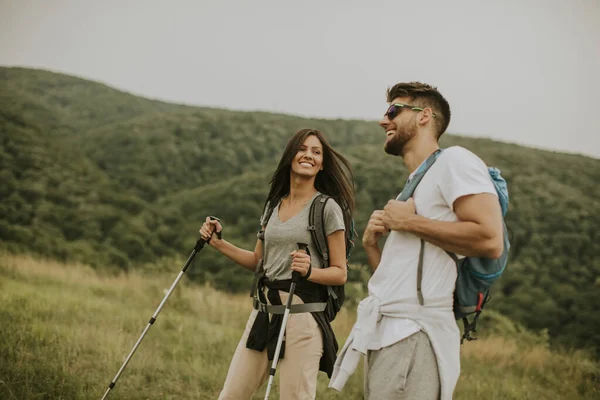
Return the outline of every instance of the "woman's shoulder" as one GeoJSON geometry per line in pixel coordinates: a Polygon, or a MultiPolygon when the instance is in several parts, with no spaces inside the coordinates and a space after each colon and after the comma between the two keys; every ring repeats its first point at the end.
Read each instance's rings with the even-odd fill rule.
{"type": "Polygon", "coordinates": [[[341,207],[337,201],[331,196],[319,192],[319,194],[322,194],[329,197],[329,199],[326,203],[325,205],[324,212],[326,214],[333,213],[338,214],[342,214],[342,210],[341,207]]]}
{"type": "Polygon", "coordinates": [[[272,216],[274,212],[277,212],[280,202],[275,203],[275,205],[271,207],[271,202],[267,201],[264,208],[260,218],[260,222],[261,226],[264,226],[268,223],[272,216]]]}

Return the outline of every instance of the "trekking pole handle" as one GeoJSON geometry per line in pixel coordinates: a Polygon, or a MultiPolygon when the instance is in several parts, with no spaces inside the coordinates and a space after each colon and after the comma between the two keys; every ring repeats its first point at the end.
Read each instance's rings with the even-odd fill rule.
{"type": "MultiPolygon", "coordinates": [[[[218,238],[221,239],[222,239],[222,231],[220,232],[215,232],[216,228],[215,226],[215,230],[211,233],[211,235],[206,242],[207,243],[209,243],[212,237],[212,234],[216,233],[218,238]]],[[[212,221],[216,221],[220,222],[220,219],[218,218],[213,216],[209,216],[210,220],[212,221]]]]}
{"type": "MultiPolygon", "coordinates": [[[[298,283],[302,278],[302,275],[297,271],[293,271],[292,274],[292,282],[298,283]]],[[[305,252],[303,253],[308,253],[308,245],[304,243],[297,243],[298,249],[298,251],[305,252]]]]}
{"type": "Polygon", "coordinates": [[[297,243],[298,247],[298,250],[301,251],[308,252],[308,245],[304,243],[297,243]]]}
{"type": "MultiPolygon", "coordinates": [[[[203,249],[204,245],[209,243],[212,237],[212,235],[216,232],[212,231],[214,232],[211,232],[211,236],[206,240],[199,238],[196,243],[194,250],[197,252],[203,249]]],[[[213,216],[209,216],[210,220],[214,221],[218,221],[221,222],[219,218],[213,216]]],[[[220,240],[222,237],[222,231],[221,232],[217,232],[217,236],[220,240]]]]}

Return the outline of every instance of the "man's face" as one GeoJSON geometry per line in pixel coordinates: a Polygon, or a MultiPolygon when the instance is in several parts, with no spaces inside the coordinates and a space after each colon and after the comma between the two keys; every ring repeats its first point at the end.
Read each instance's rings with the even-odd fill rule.
{"type": "MultiPolygon", "coordinates": [[[[391,121],[388,117],[387,112],[379,123],[379,125],[385,130],[386,137],[384,149],[388,154],[395,155],[402,155],[404,147],[410,140],[416,136],[417,132],[416,117],[416,113],[408,109],[399,109],[397,114],[391,121]]],[[[410,99],[405,97],[398,97],[393,99],[390,105],[395,103],[406,104],[410,104],[410,99]]]]}

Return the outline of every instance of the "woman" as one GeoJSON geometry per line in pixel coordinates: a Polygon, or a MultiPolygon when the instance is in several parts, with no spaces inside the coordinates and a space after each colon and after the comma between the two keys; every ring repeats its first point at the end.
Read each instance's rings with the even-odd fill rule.
{"type": "MultiPolygon", "coordinates": [[[[330,146],[319,130],[304,129],[297,132],[289,141],[272,179],[260,222],[262,227],[254,251],[243,250],[212,233],[223,231],[220,222],[207,218],[200,230],[201,237],[221,253],[247,269],[255,271],[260,264],[264,270],[264,278],[259,281],[258,297],[265,301],[263,286],[268,287],[267,298],[271,305],[286,304],[293,270],[302,276],[293,297],[293,304],[325,302],[327,298],[326,285],[343,285],[346,281],[346,258],[345,221],[351,221],[354,209],[354,187],[350,163],[330,146]],[[312,240],[308,228],[308,214],[312,202],[320,192],[332,197],[326,204],[324,211],[327,240],[330,256],[329,268],[321,268],[323,261],[312,240]],[[297,243],[308,243],[309,253],[297,251],[297,243]]],[[[285,340],[277,367],[280,378],[280,398],[285,399],[314,399],[316,395],[317,377],[319,369],[331,376],[338,345],[328,320],[323,312],[302,312],[290,314],[287,324],[285,340]]],[[[268,377],[282,318],[281,314],[273,314],[270,320],[265,310],[257,311],[256,305],[249,318],[244,332],[233,357],[225,383],[219,399],[249,399],[268,377]]]]}

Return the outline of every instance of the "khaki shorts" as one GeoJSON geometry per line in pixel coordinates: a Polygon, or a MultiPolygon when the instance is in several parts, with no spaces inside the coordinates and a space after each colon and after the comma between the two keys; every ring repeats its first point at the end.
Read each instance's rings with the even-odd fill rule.
{"type": "Polygon", "coordinates": [[[436,357],[426,332],[420,331],[394,344],[376,351],[369,351],[365,361],[365,400],[395,399],[438,400],[440,395],[440,382],[436,357]]]}

